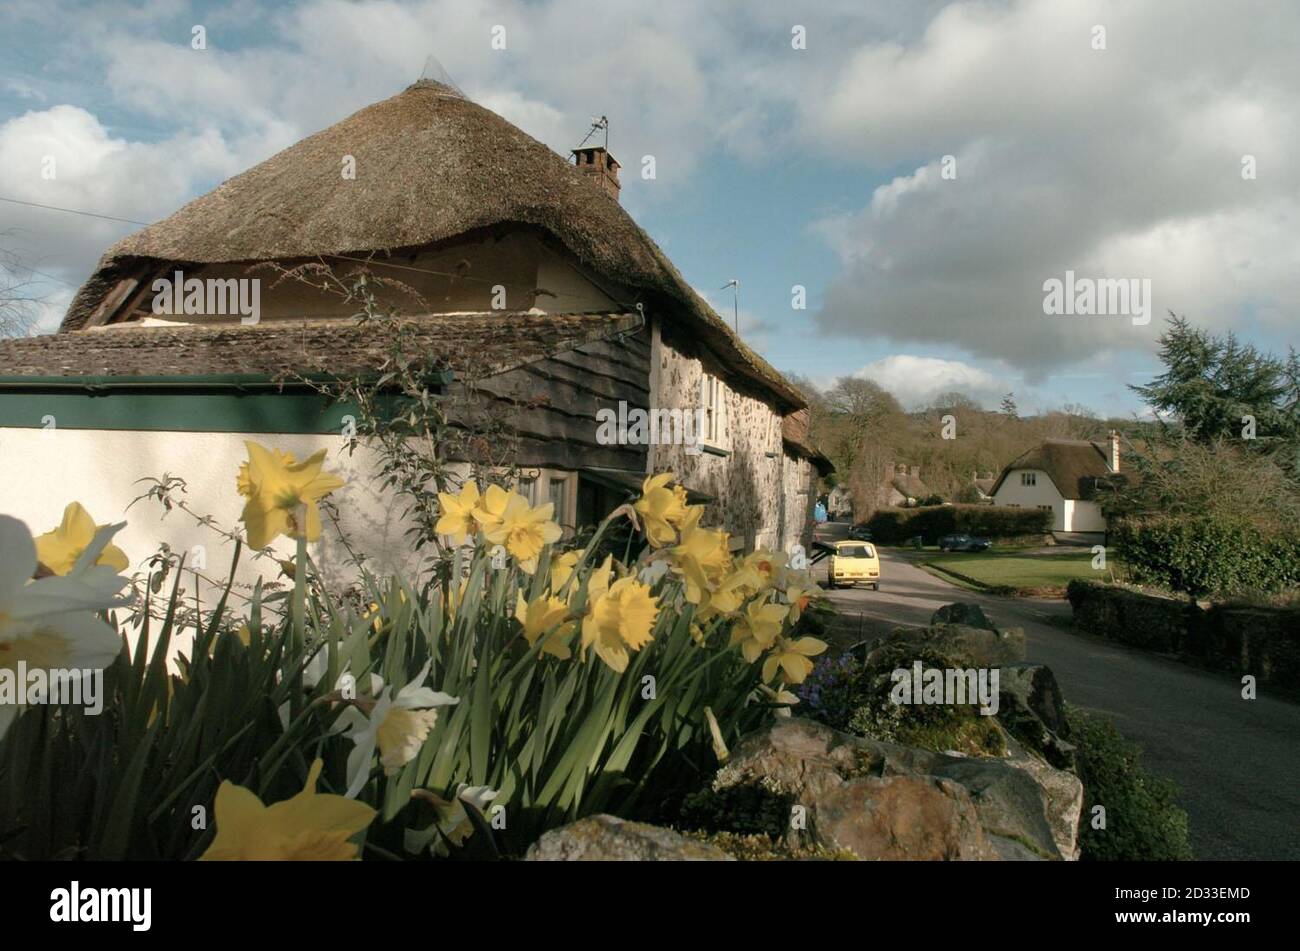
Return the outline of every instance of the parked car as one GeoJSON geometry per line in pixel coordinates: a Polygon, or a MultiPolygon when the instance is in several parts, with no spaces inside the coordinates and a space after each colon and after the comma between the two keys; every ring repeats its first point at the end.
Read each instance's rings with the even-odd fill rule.
{"type": "Polygon", "coordinates": [[[843,540],[835,543],[835,551],[829,558],[827,574],[827,587],[833,589],[842,584],[848,585],[869,584],[873,589],[878,591],[880,586],[880,561],[874,545],[865,542],[850,540],[843,540]]]}
{"type": "Polygon", "coordinates": [[[860,541],[872,541],[872,531],[864,524],[860,524],[854,526],[849,529],[848,534],[849,539],[860,541]]]}
{"type": "Polygon", "coordinates": [[[979,552],[987,550],[991,547],[990,539],[963,534],[951,534],[940,537],[939,544],[940,549],[944,551],[969,552],[979,552]]]}

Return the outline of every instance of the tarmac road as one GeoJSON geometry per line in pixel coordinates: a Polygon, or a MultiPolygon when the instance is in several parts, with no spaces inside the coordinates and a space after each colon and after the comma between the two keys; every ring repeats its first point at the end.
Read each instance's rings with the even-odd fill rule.
{"type": "MultiPolygon", "coordinates": [[[[1238,679],[1055,626],[1050,618],[1069,619],[1071,607],[1063,601],[985,596],[950,584],[911,564],[905,554],[882,550],[882,590],[842,589],[825,592],[843,614],[842,637],[849,641],[874,637],[902,625],[924,625],[938,606],[955,601],[975,601],[999,627],[1022,627],[1026,634],[1027,660],[1051,666],[1068,702],[1111,716],[1120,730],[1143,747],[1145,766],[1179,784],[1181,805],[1188,811],[1193,852],[1198,859],[1300,859],[1300,705],[1261,692],[1258,700],[1242,700],[1238,679]]],[[[824,578],[825,562],[813,566],[814,575],[824,578]]]]}

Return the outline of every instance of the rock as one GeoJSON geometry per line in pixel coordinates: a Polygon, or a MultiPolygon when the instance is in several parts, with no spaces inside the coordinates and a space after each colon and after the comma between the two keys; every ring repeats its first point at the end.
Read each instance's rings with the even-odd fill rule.
{"type": "Polygon", "coordinates": [[[1058,848],[1046,816],[1046,796],[1032,776],[1027,772],[1011,767],[1004,758],[962,758],[945,756],[931,766],[932,773],[960,784],[969,794],[976,808],[982,827],[986,833],[1015,841],[1039,858],[1060,860],[1065,857],[1058,848]]]}
{"type": "Polygon", "coordinates": [[[832,849],[848,850],[864,860],[986,860],[998,857],[981,827],[980,816],[964,787],[952,781],[933,777],[896,775],[881,777],[859,777],[818,789],[812,830],[819,844],[832,849]]]}
{"type": "Polygon", "coordinates": [[[1011,744],[1011,756],[1004,760],[1007,765],[1030,776],[1042,792],[1046,803],[1045,816],[1057,852],[1067,861],[1075,861],[1079,859],[1078,828],[1083,806],[1084,792],[1082,783],[1073,772],[1053,767],[1025,750],[1012,739],[1011,744]]]}
{"type": "Polygon", "coordinates": [[[942,606],[933,613],[930,622],[931,626],[935,626],[947,624],[955,624],[990,630],[994,630],[994,625],[990,623],[980,606],[976,603],[958,602],[942,606]]]}
{"type": "Polygon", "coordinates": [[[1083,788],[1074,775],[1054,769],[1016,745],[1016,758],[954,756],[848,735],[807,719],[791,717],[743,737],[715,778],[714,789],[756,782],[775,793],[792,796],[807,812],[807,831],[819,846],[852,851],[862,858],[990,859],[1077,858],[1077,828],[1083,788]]]}
{"type": "Polygon", "coordinates": [[[609,815],[601,814],[582,819],[544,834],[527,850],[526,861],[735,861],[732,857],[713,846],[687,838],[672,830],[643,823],[625,820],[609,815]]]}
{"type": "Polygon", "coordinates": [[[1069,734],[1061,691],[1050,668],[1042,665],[1022,663],[1002,666],[999,673],[999,701],[998,718],[1009,731],[1043,756],[1052,765],[1062,769],[1074,769],[1076,748],[1066,738],[1069,734]]]}
{"type": "Polygon", "coordinates": [[[874,654],[884,648],[902,642],[930,648],[950,658],[953,663],[966,667],[990,668],[1023,661],[1025,656],[1024,629],[1016,628],[994,630],[955,624],[943,624],[926,628],[898,628],[859,656],[870,666],[874,654]]]}

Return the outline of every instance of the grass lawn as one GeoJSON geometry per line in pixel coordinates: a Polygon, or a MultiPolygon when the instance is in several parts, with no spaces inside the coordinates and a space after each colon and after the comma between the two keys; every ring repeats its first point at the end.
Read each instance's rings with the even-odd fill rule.
{"type": "Polygon", "coordinates": [[[920,564],[939,576],[975,587],[1010,593],[1062,593],[1070,580],[1077,578],[1096,579],[1110,576],[1110,571],[1097,571],[1092,568],[1092,552],[1085,550],[1047,554],[1022,551],[991,551],[980,553],[946,553],[933,557],[926,556],[920,564]]]}

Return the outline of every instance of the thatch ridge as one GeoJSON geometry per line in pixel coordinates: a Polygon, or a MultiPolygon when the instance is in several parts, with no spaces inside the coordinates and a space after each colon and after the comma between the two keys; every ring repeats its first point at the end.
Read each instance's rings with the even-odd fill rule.
{"type": "Polygon", "coordinates": [[[77,293],[60,330],[80,330],[118,278],[141,266],[247,262],[334,255],[354,255],[435,243],[507,222],[539,227],[555,237],[581,263],[611,280],[676,304],[674,318],[717,353],[723,363],[792,409],[806,405],[801,394],[759,355],[747,346],[690,286],[669,260],[613,197],[603,193],[561,157],[496,114],[426,79],[301,141],[183,206],[176,213],[119,241],[101,259],[95,273],[77,293]],[[346,154],[356,159],[356,180],[343,180],[341,162],[346,154]]]}

